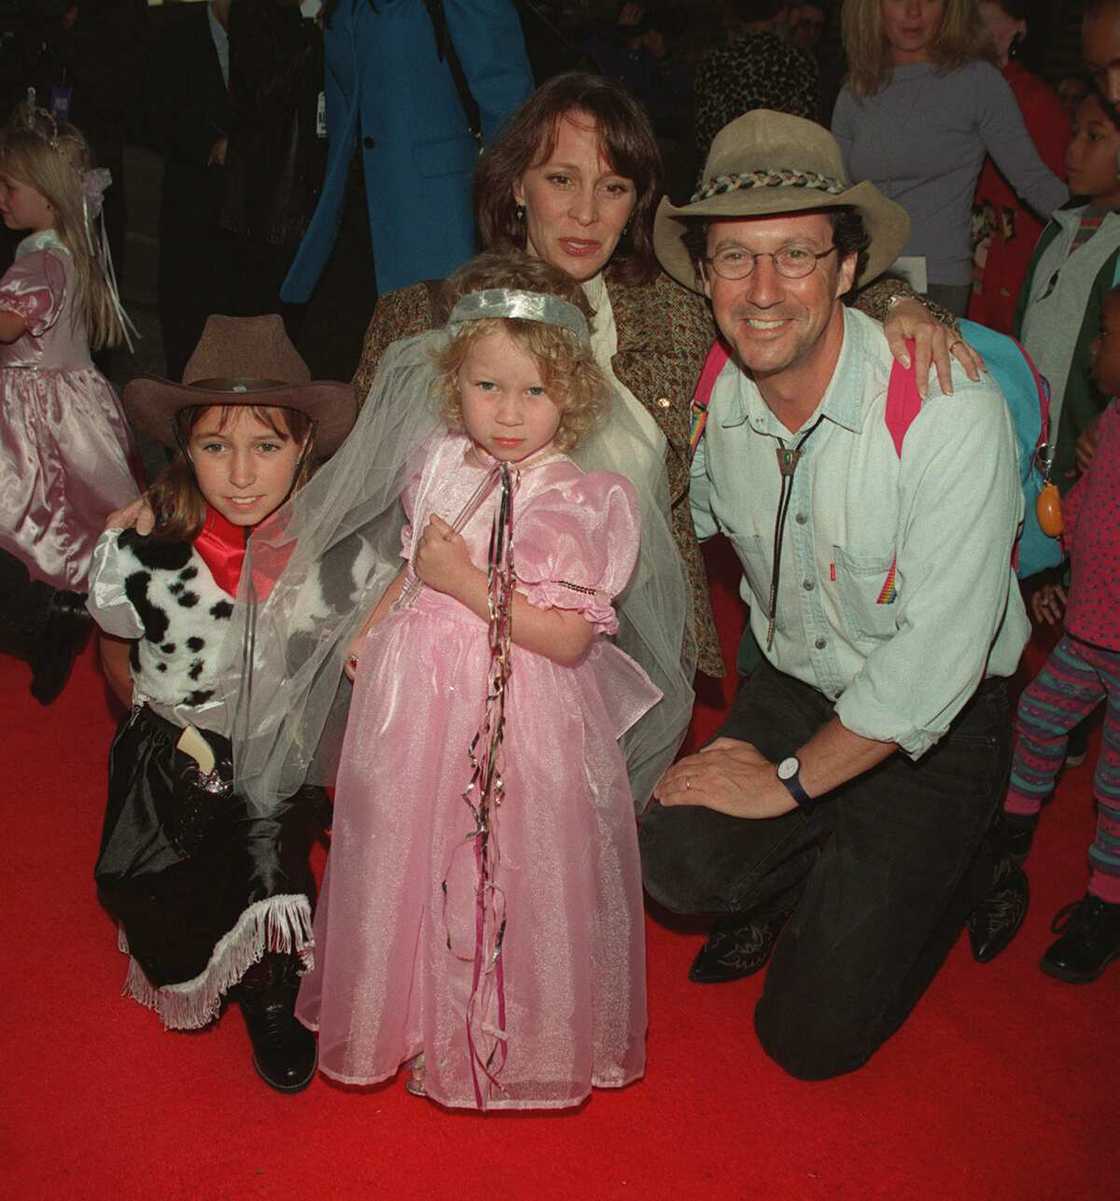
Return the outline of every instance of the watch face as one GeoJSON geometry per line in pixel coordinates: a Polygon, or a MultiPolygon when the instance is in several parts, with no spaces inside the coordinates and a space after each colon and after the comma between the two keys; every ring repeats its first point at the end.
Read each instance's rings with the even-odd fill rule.
{"type": "Polygon", "coordinates": [[[800,767],[799,760],[795,757],[788,757],[779,764],[777,770],[778,777],[783,780],[787,780],[793,778],[797,773],[800,767]]]}

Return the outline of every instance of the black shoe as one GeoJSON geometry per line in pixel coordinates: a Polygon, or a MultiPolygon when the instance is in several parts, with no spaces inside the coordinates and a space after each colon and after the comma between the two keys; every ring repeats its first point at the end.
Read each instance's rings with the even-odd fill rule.
{"type": "Polygon", "coordinates": [[[317,1047],[314,1035],[294,1018],[294,1007],[299,985],[297,966],[293,956],[270,953],[246,973],[239,986],[237,993],[253,1048],[253,1064],[260,1077],[273,1088],[283,1092],[297,1092],[307,1087],[314,1076],[317,1064],[317,1047]]]}
{"type": "Polygon", "coordinates": [[[60,694],[68,678],[74,660],[84,645],[93,624],[85,605],[86,595],[70,591],[55,591],[49,600],[45,625],[30,654],[32,673],[31,693],[42,705],[48,705],[60,694]]]}
{"type": "Polygon", "coordinates": [[[1008,854],[997,862],[989,893],[974,909],[968,920],[969,941],[974,959],[980,963],[989,963],[1008,946],[1020,928],[1026,915],[1029,903],[1029,883],[1022,869],[1008,854]]]}
{"type": "Polygon", "coordinates": [[[734,914],[721,918],[714,927],[692,963],[688,976],[692,982],[704,984],[728,982],[748,977],[762,969],[768,961],[778,937],[792,911],[792,905],[783,905],[779,909],[762,913],[734,914]]]}
{"type": "Polygon", "coordinates": [[[1110,962],[1120,957],[1120,904],[1108,903],[1088,892],[1084,897],[1063,907],[1055,917],[1051,927],[1052,932],[1062,935],[1046,952],[1039,963],[1042,971],[1058,979],[1073,983],[1087,983],[1097,979],[1110,962]]]}
{"type": "Polygon", "coordinates": [[[1038,814],[1027,815],[1011,813],[1003,813],[1003,845],[1011,859],[1020,867],[1024,863],[1030,851],[1039,820],[1038,814]]]}

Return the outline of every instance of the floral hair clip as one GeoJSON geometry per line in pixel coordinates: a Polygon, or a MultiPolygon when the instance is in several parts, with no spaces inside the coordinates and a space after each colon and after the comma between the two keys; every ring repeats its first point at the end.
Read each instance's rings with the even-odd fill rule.
{"type": "Polygon", "coordinates": [[[82,172],[80,177],[83,197],[88,217],[92,223],[102,211],[105,190],[112,184],[112,174],[107,168],[92,168],[82,172]]]}

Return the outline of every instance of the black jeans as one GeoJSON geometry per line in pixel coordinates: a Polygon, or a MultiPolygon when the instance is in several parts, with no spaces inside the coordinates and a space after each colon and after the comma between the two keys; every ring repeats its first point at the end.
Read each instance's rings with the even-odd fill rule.
{"type": "MultiPolygon", "coordinates": [[[[807,1079],[822,1079],[858,1068],[901,1025],[936,973],[976,903],[988,892],[994,857],[987,835],[1005,789],[1010,763],[1010,717],[1004,680],[986,681],[953,723],[950,733],[915,763],[900,753],[833,792],[809,817],[800,810],[769,820],[738,819],[698,807],[651,808],[640,829],[643,871],[648,894],[677,913],[748,913],[794,887],[801,887],[800,899],[776,947],[754,1018],[765,1051],[791,1074],[807,1079]]],[[[722,734],[750,742],[773,762],[793,753],[833,716],[832,705],[822,694],[764,664],[740,690],[722,734]]]]}

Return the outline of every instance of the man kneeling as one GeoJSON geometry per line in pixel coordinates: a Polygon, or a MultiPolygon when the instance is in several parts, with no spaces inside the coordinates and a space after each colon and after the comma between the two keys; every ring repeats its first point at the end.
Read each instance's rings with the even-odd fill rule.
{"type": "Polygon", "coordinates": [[[721,738],[670,769],[641,832],[646,887],[653,898],[673,911],[733,915],[724,925],[747,937],[739,976],[761,966],[778,939],[754,1022],[764,1049],[794,1076],[824,1078],[858,1068],[900,1026],[939,968],[971,911],[991,885],[993,865],[986,838],[1006,781],[1011,734],[1006,689],[1030,630],[1010,564],[1022,504],[1011,419],[996,385],[954,374],[954,395],[934,395],[909,413],[886,412],[892,358],[880,325],[842,303],[842,296],[886,270],[907,240],[907,215],[869,184],[846,184],[837,145],[825,130],[799,118],[757,110],[727,125],[714,142],[700,191],[682,208],[662,201],[654,237],[662,266],[684,285],[707,294],[732,355],[715,385],[692,475],[692,510],[701,539],[722,531],[733,540],[744,571],[742,590],[764,661],[742,686],[721,738]]]}

